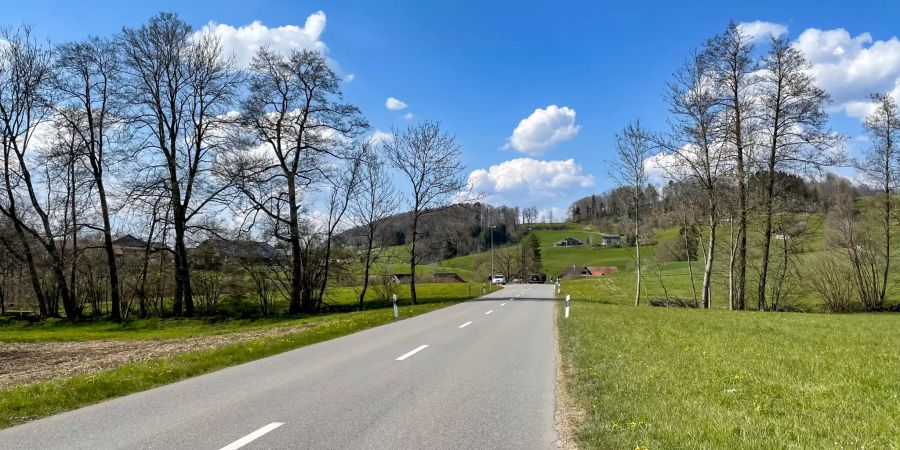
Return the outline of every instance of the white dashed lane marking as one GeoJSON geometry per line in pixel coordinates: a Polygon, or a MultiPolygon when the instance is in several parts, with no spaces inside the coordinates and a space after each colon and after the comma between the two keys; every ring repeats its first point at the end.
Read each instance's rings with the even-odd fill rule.
{"type": "Polygon", "coordinates": [[[236,450],[241,448],[253,441],[284,424],[280,422],[273,422],[239,439],[219,450],[236,450]]]}
{"type": "Polygon", "coordinates": [[[415,349],[395,359],[398,361],[401,361],[406,359],[421,351],[428,347],[428,345],[421,345],[415,349]]]}

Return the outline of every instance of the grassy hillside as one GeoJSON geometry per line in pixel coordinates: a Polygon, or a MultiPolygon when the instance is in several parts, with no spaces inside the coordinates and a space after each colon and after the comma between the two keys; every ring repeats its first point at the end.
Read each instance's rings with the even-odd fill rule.
{"type": "MultiPolygon", "coordinates": [[[[540,240],[544,271],[549,277],[554,277],[566,267],[573,265],[616,266],[621,269],[634,267],[633,250],[616,247],[607,248],[588,245],[573,247],[554,247],[553,243],[568,237],[572,237],[581,240],[586,243],[591,242],[596,243],[600,242],[603,235],[602,231],[576,224],[568,224],[564,230],[538,230],[532,231],[540,240]]],[[[479,266],[486,267],[485,275],[489,274],[490,260],[490,250],[480,253],[449,259],[435,264],[423,266],[423,274],[430,273],[432,268],[438,271],[454,271],[471,278],[479,266]]],[[[652,258],[654,254],[654,247],[647,247],[647,257],[652,258]]],[[[495,247],[496,251],[502,247],[495,247]]]]}

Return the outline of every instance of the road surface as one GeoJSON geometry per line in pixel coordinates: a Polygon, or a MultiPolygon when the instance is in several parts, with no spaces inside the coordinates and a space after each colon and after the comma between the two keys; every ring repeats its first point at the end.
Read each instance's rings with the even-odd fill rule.
{"type": "Polygon", "coordinates": [[[538,449],[555,448],[555,347],[553,327],[553,285],[509,285],[502,290],[479,299],[350,335],[0,431],[0,449],[101,449],[108,448],[163,449],[370,449],[481,448],[538,449]]]}

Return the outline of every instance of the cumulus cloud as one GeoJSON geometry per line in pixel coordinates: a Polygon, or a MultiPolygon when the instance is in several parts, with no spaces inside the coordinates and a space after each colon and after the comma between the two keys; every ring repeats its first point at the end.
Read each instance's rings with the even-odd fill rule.
{"type": "Polygon", "coordinates": [[[684,173],[680,173],[679,167],[683,167],[679,162],[678,156],[668,153],[659,153],[649,157],[644,161],[646,174],[651,183],[658,185],[664,185],[667,179],[671,178],[672,176],[685,175],[684,173]]]}
{"type": "Polygon", "coordinates": [[[402,110],[408,107],[408,104],[394,97],[388,97],[385,102],[386,108],[390,110],[402,110]]]}
{"type": "Polygon", "coordinates": [[[505,147],[511,147],[516,150],[533,156],[540,155],[551,147],[561,142],[574,138],[578,133],[581,127],[575,124],[576,110],[563,106],[551,105],[543,109],[538,108],[528,117],[520,121],[510,137],[505,147]]]}
{"type": "Polygon", "coordinates": [[[378,145],[384,142],[389,142],[393,141],[394,137],[392,133],[379,130],[376,129],[372,134],[368,136],[367,140],[370,144],[374,145],[378,145]]]}
{"type": "Polygon", "coordinates": [[[500,163],[487,169],[478,169],[471,172],[468,178],[468,185],[471,191],[484,194],[491,203],[521,206],[539,205],[563,201],[571,198],[580,191],[595,186],[595,181],[592,175],[583,173],[583,168],[572,159],[544,161],[530,158],[519,158],[500,163]]]}
{"type": "Polygon", "coordinates": [[[773,36],[777,37],[787,33],[788,29],[786,25],[776,23],[757,20],[752,22],[743,22],[738,24],[738,27],[742,34],[748,37],[753,42],[755,42],[767,39],[773,36]]]}
{"type": "Polygon", "coordinates": [[[408,112],[402,116],[406,120],[411,120],[415,118],[415,116],[412,112],[408,112]]]}
{"type": "Polygon", "coordinates": [[[873,106],[867,99],[868,94],[876,92],[892,92],[896,95],[900,95],[900,41],[896,36],[886,40],[875,40],[868,32],[853,36],[843,29],[822,30],[811,28],[802,32],[794,44],[802,52],[812,65],[812,72],[820,86],[831,94],[838,108],[843,110],[850,116],[862,118],[873,110],[873,106]]]}
{"type": "Polygon", "coordinates": [[[303,26],[287,25],[276,27],[269,27],[257,20],[250,24],[237,27],[230,25],[210,22],[196,33],[209,33],[217,36],[221,39],[225,52],[234,56],[236,64],[242,67],[248,66],[259,47],[265,46],[277,52],[285,54],[294,49],[306,49],[315,50],[325,54],[328,49],[324,42],[320,39],[326,24],[326,16],[324,12],[319,11],[308,16],[303,26]]]}

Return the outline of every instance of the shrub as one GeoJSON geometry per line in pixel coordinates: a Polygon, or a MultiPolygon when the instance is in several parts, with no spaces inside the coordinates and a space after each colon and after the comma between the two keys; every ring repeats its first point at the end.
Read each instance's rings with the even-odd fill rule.
{"type": "Polygon", "coordinates": [[[809,288],[818,294],[827,310],[831,312],[848,312],[853,308],[855,287],[853,282],[852,267],[846,256],[836,253],[828,253],[828,254],[812,258],[808,262],[804,277],[809,288]]]}

